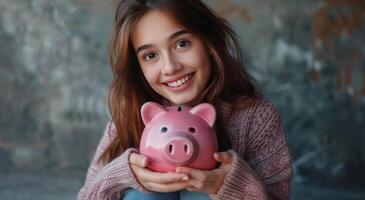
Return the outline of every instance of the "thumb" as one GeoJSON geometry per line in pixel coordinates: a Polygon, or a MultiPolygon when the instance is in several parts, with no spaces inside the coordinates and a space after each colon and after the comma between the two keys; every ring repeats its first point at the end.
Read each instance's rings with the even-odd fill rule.
{"type": "Polygon", "coordinates": [[[148,158],[146,156],[136,153],[131,153],[130,157],[129,158],[129,162],[134,165],[136,165],[142,167],[147,167],[148,163],[148,158]]]}
{"type": "Polygon", "coordinates": [[[217,152],[213,154],[215,155],[213,155],[216,160],[217,161],[222,163],[229,164],[233,161],[233,155],[230,153],[226,151],[224,152],[217,152]]]}

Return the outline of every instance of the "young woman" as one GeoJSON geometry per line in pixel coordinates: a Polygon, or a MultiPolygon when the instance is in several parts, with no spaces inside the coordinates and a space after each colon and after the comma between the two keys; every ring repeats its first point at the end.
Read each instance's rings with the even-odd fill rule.
{"type": "Polygon", "coordinates": [[[121,0],[116,8],[116,13],[109,54],[114,78],[109,91],[109,106],[112,117],[99,144],[87,174],[85,183],[78,195],[78,200],[135,199],[219,199],[223,200],[254,199],[290,199],[290,181],[292,173],[291,160],[286,140],[277,110],[261,96],[252,79],[245,70],[238,38],[226,22],[199,0],[121,0]],[[139,140],[144,127],[140,114],[140,108],[147,100],[166,105],[181,105],[192,106],[205,102],[213,104],[218,112],[215,127],[219,143],[219,150],[213,157],[222,164],[214,170],[199,170],[181,166],[175,172],[161,173],[154,172],[146,168],[149,159],[138,153],[139,140]]]}

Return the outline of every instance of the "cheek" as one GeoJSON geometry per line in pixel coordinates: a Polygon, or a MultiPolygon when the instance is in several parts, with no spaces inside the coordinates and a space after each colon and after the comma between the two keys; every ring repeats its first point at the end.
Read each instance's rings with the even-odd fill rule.
{"type": "Polygon", "coordinates": [[[151,85],[159,82],[159,71],[153,66],[143,66],[142,69],[143,74],[148,83],[151,85]]]}
{"type": "Polygon", "coordinates": [[[196,68],[199,73],[200,80],[201,84],[205,84],[204,85],[208,82],[210,75],[211,71],[211,67],[209,59],[206,54],[201,54],[198,56],[194,56],[196,57],[194,61],[196,65],[196,68]]]}
{"type": "Polygon", "coordinates": [[[195,54],[195,57],[194,55],[192,60],[191,58],[192,66],[196,69],[198,73],[197,74],[201,83],[201,84],[205,84],[208,80],[210,75],[211,68],[209,59],[207,58],[205,54],[201,54],[195,54]]]}
{"type": "Polygon", "coordinates": [[[198,70],[209,70],[210,66],[210,63],[208,58],[206,54],[202,52],[198,51],[191,51],[183,56],[181,59],[186,66],[189,66],[194,68],[198,70]]]}

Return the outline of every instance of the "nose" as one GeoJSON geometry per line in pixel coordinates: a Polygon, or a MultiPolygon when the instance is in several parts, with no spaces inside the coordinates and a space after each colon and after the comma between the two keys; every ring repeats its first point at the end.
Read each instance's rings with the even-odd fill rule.
{"type": "Polygon", "coordinates": [[[167,142],[164,148],[164,155],[168,162],[172,163],[173,164],[177,164],[181,165],[189,163],[194,157],[194,156],[197,152],[196,153],[197,150],[194,144],[194,142],[187,138],[181,137],[176,137],[171,139],[171,140],[167,142]]]}
{"type": "Polygon", "coordinates": [[[178,60],[173,54],[169,53],[167,55],[166,53],[164,65],[162,71],[163,74],[166,75],[172,75],[179,71],[179,70],[183,68],[182,67],[181,63],[178,60]]]}

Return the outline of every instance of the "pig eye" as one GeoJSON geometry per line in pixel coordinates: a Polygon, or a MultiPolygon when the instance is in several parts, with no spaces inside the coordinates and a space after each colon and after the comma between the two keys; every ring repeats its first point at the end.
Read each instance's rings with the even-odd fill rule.
{"type": "Polygon", "coordinates": [[[167,132],[168,129],[165,127],[164,126],[161,130],[162,134],[163,133],[167,132]]]}
{"type": "Polygon", "coordinates": [[[190,127],[189,130],[190,133],[195,133],[196,131],[197,130],[193,127],[190,127]]]}

